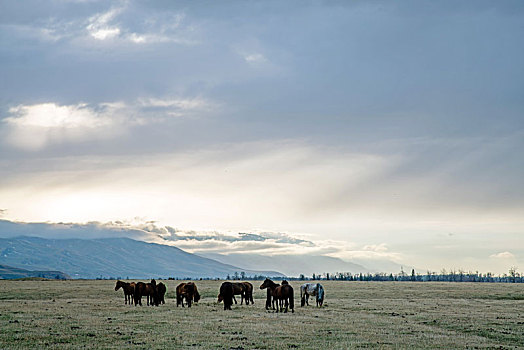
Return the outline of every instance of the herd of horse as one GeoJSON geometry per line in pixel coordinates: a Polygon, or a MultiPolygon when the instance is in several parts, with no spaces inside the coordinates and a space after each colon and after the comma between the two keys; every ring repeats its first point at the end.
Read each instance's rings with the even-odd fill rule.
{"type": "MultiPolygon", "coordinates": [[[[125,304],[134,305],[142,305],[141,299],[144,295],[147,299],[147,305],[156,306],[165,303],[166,286],[161,282],[157,284],[153,278],[150,283],[138,282],[124,282],[120,280],[116,282],[115,291],[122,288],[124,292],[125,304]]],[[[285,279],[279,284],[267,278],[260,286],[260,289],[267,289],[266,310],[272,309],[278,312],[288,312],[288,308],[294,313],[294,289],[285,279]]],[[[253,295],[253,285],[248,282],[223,282],[219,290],[218,299],[218,303],[223,302],[224,306],[224,310],[231,310],[233,303],[238,304],[235,295],[240,295],[241,299],[241,306],[245,300],[246,305],[254,304],[253,295]]],[[[200,296],[195,282],[185,282],[179,284],[176,288],[176,305],[184,307],[184,299],[187,306],[191,307],[192,303],[200,301],[200,296]]],[[[308,301],[310,296],[315,297],[317,307],[322,307],[325,295],[323,286],[319,283],[305,283],[300,288],[301,306],[309,305],[308,301]]]]}

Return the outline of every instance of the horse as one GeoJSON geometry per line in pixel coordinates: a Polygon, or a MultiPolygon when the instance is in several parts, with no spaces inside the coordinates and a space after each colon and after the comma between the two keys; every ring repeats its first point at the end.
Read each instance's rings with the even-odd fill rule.
{"type": "Polygon", "coordinates": [[[319,283],[305,283],[300,287],[301,299],[301,306],[304,306],[305,304],[309,305],[308,300],[310,295],[316,297],[316,302],[317,306],[322,307],[324,299],[325,294],[323,286],[319,283]]]}
{"type": "Polygon", "coordinates": [[[267,293],[266,304],[265,306],[266,310],[270,310],[268,309],[271,308],[274,310],[276,310],[275,306],[275,302],[276,300],[273,296],[273,292],[271,288],[268,287],[270,286],[263,286],[267,283],[265,282],[268,281],[272,282],[275,286],[279,286],[279,284],[275,283],[267,278],[266,279],[262,285],[261,284],[260,289],[268,288],[267,289],[267,293]]]}
{"type": "MultiPolygon", "coordinates": [[[[237,303],[235,296],[236,295],[240,295],[241,297],[241,304],[242,304],[244,297],[244,290],[245,288],[243,284],[238,282],[228,282],[231,283],[232,291],[232,299],[236,305],[237,303]]],[[[223,301],[224,300],[224,296],[223,295],[219,293],[217,302],[219,303],[223,301]]]]}
{"type": "Polygon", "coordinates": [[[244,286],[244,297],[246,300],[246,305],[250,305],[249,304],[250,301],[253,305],[254,304],[253,295],[253,286],[251,283],[247,282],[241,282],[244,286]]]}
{"type": "MultiPolygon", "coordinates": [[[[294,313],[294,298],[293,289],[287,281],[283,281],[281,286],[279,285],[267,278],[260,287],[261,290],[267,288],[271,290],[271,296],[273,297],[273,301],[277,300],[277,308],[276,312],[281,312],[285,305],[284,312],[288,312],[288,306],[294,313]]],[[[266,303],[266,309],[267,307],[267,301],[266,303]]]]}
{"type": "Polygon", "coordinates": [[[181,283],[176,287],[177,308],[181,304],[183,308],[184,306],[183,300],[185,297],[188,307],[192,307],[191,306],[192,301],[197,302],[200,300],[200,295],[198,292],[196,285],[192,282],[185,283],[181,283]]]}
{"type": "Polygon", "coordinates": [[[138,305],[142,305],[141,300],[143,295],[147,297],[147,306],[152,305],[158,306],[158,296],[156,286],[156,282],[153,278],[150,283],[146,283],[140,282],[136,283],[134,295],[135,306],[138,305]]]}
{"type": "Polygon", "coordinates": [[[229,310],[233,309],[231,307],[233,303],[233,296],[234,294],[233,283],[229,282],[223,282],[220,288],[219,293],[219,303],[221,298],[222,299],[224,303],[224,310],[229,310]]]}
{"type": "Polygon", "coordinates": [[[165,304],[165,299],[164,299],[167,289],[165,285],[161,282],[156,286],[156,288],[158,299],[158,304],[165,304]]]}
{"type": "Polygon", "coordinates": [[[121,288],[123,289],[124,293],[125,300],[125,304],[127,304],[132,305],[133,303],[132,299],[134,295],[135,283],[133,282],[129,283],[118,280],[116,283],[115,290],[116,291],[121,288]]]}
{"type": "MultiPolygon", "coordinates": [[[[241,297],[241,304],[242,306],[244,299],[246,302],[246,306],[247,304],[248,306],[250,301],[254,303],[253,300],[252,293],[253,287],[251,283],[247,282],[230,282],[232,285],[233,293],[232,298],[235,304],[237,304],[236,300],[235,295],[240,295],[241,297]]],[[[220,294],[219,293],[217,302],[219,303],[223,301],[224,297],[220,294]]]]}

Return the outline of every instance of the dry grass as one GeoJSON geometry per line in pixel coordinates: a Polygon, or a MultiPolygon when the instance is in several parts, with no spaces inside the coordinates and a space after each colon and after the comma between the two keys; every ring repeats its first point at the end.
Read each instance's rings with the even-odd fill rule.
{"type": "Polygon", "coordinates": [[[168,281],[167,304],[159,307],[125,307],[122,291],[114,292],[115,281],[0,281],[0,348],[32,348],[40,346],[63,348],[95,347],[112,348],[134,347],[139,348],[272,349],[300,348],[305,349],[394,348],[398,349],[413,348],[524,348],[524,286],[509,284],[357,282],[323,282],[326,290],[325,308],[300,307],[298,282],[291,283],[295,290],[296,313],[278,314],[264,310],[265,292],[258,289],[261,281],[255,281],[255,305],[234,305],[232,311],[224,311],[222,304],[216,305],[216,296],[221,281],[196,281],[203,299],[191,309],[177,307],[173,298],[174,288],[178,281],[168,281]]]}

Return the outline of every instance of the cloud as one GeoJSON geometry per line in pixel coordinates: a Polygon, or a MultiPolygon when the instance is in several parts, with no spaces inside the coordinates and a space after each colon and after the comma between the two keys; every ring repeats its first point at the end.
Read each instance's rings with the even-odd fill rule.
{"type": "Polygon", "coordinates": [[[515,255],[508,251],[504,251],[506,252],[502,252],[490,255],[489,257],[491,258],[500,259],[511,259],[515,258],[515,255]]]}
{"type": "Polygon", "coordinates": [[[267,60],[265,56],[259,53],[253,53],[249,54],[244,54],[243,56],[246,62],[251,63],[262,63],[267,62],[267,60]]]}
{"type": "Polygon", "coordinates": [[[145,99],[140,99],[139,102],[141,106],[146,107],[177,108],[176,109],[185,111],[198,110],[208,110],[214,105],[202,98],[192,98],[188,99],[178,98],[165,99],[155,98],[147,98],[145,99]]]}
{"type": "Polygon", "coordinates": [[[14,146],[29,150],[37,150],[53,143],[82,141],[110,137],[120,132],[117,126],[119,120],[110,113],[114,110],[109,106],[97,110],[83,103],[74,105],[59,105],[55,103],[45,103],[32,105],[21,105],[9,109],[10,116],[3,120],[9,130],[7,141],[14,146]]]}
{"type": "Polygon", "coordinates": [[[382,244],[374,245],[366,245],[361,249],[364,251],[368,251],[372,252],[381,253],[386,252],[388,249],[385,243],[380,243],[382,244]]]}
{"type": "Polygon", "coordinates": [[[124,134],[129,127],[134,126],[162,122],[165,118],[187,116],[200,112],[209,112],[213,105],[217,111],[218,105],[201,98],[172,98],[168,99],[150,98],[140,98],[132,103],[118,102],[109,102],[89,105],[85,103],[81,103],[70,105],[62,105],[52,102],[30,105],[19,105],[8,110],[9,116],[2,120],[8,131],[7,142],[13,146],[30,151],[39,150],[51,144],[82,142],[90,140],[100,140],[112,138],[124,134]]]}
{"type": "Polygon", "coordinates": [[[93,38],[97,40],[105,40],[114,38],[120,35],[121,31],[119,27],[115,25],[111,25],[110,23],[117,15],[123,11],[123,8],[118,9],[114,8],[106,12],[97,14],[88,19],[89,24],[87,25],[86,29],[93,38]]]}
{"type": "Polygon", "coordinates": [[[19,37],[35,39],[48,43],[55,43],[60,42],[71,47],[93,49],[93,45],[103,45],[110,43],[115,51],[121,50],[125,47],[130,48],[134,46],[139,49],[145,45],[154,44],[174,44],[195,46],[199,43],[196,25],[187,23],[185,12],[171,9],[165,11],[146,8],[135,2],[121,1],[117,5],[100,3],[95,3],[85,5],[73,4],[62,6],[49,6],[44,10],[38,9],[43,12],[49,12],[47,17],[42,16],[34,20],[29,15],[27,19],[14,20],[10,23],[0,24],[4,29],[10,31],[19,37]]]}

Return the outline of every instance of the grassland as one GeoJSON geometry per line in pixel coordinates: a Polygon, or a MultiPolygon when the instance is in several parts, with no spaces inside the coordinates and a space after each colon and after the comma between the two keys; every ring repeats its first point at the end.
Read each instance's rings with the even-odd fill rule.
{"type": "Polygon", "coordinates": [[[114,292],[115,281],[71,281],[0,281],[0,348],[32,348],[41,347],[64,348],[192,348],[215,349],[333,349],[378,348],[503,349],[524,348],[524,284],[370,282],[341,282],[325,281],[326,297],[325,308],[300,307],[298,288],[299,282],[290,283],[295,287],[296,304],[295,313],[282,314],[264,310],[265,292],[258,289],[261,281],[255,281],[255,305],[234,305],[232,311],[224,311],[222,305],[215,304],[220,281],[196,281],[203,299],[191,309],[177,307],[174,298],[174,288],[178,281],[167,281],[168,289],[166,304],[159,307],[131,307],[124,305],[123,291],[114,292]]]}

